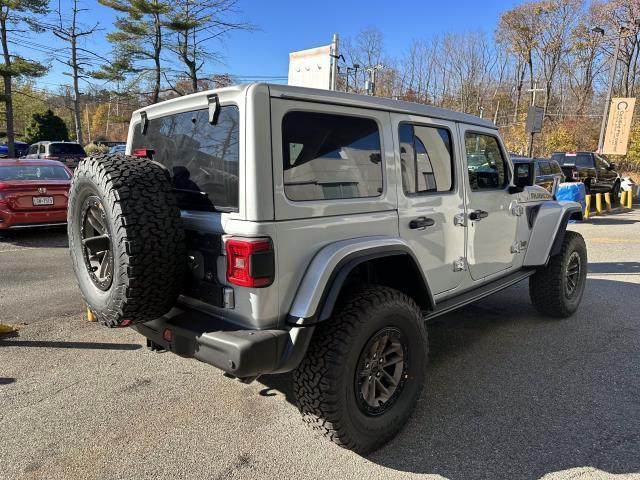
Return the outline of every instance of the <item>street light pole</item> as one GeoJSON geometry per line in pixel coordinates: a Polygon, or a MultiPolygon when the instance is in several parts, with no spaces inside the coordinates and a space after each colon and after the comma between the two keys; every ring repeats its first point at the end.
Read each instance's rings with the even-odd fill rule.
{"type": "Polygon", "coordinates": [[[613,85],[615,78],[615,73],[617,65],[620,47],[622,38],[622,34],[626,27],[621,27],[619,34],[616,39],[615,47],[610,70],[607,95],[605,100],[604,109],[599,138],[598,147],[598,153],[602,153],[604,145],[604,138],[608,117],[608,113],[612,95],[613,85]]]}

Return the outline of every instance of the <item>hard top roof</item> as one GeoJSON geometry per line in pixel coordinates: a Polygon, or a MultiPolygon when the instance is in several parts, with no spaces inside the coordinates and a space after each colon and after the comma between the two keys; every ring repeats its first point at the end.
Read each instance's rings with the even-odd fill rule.
{"type": "Polygon", "coordinates": [[[465,123],[492,129],[498,129],[493,123],[485,119],[472,115],[458,112],[428,105],[379,97],[342,92],[285,85],[277,84],[254,83],[231,86],[221,89],[199,92],[189,95],[172,99],[137,110],[134,115],[143,111],[164,110],[171,104],[178,106],[182,102],[194,99],[196,97],[204,97],[213,93],[224,91],[234,91],[239,94],[243,94],[251,87],[265,86],[269,89],[269,93],[272,98],[284,98],[372,109],[422,116],[457,122],[465,123]]]}

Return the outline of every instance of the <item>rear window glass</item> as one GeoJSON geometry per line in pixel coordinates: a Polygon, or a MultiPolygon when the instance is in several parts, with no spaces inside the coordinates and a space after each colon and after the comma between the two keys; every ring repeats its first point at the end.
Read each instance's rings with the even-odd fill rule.
{"type": "Polygon", "coordinates": [[[284,190],[287,197],[295,201],[359,198],[380,196],[382,192],[382,160],[380,138],[377,123],[371,119],[320,113],[295,111],[286,114],[282,122],[283,149],[284,190]]]}
{"type": "Polygon", "coordinates": [[[49,153],[53,155],[81,155],[85,156],[86,154],[82,146],[78,144],[70,143],[52,143],[49,147],[49,153]]]}
{"type": "Polygon", "coordinates": [[[208,109],[181,113],[149,120],[146,134],[142,136],[140,123],[136,125],[132,141],[132,150],[141,149],[153,150],[152,158],[167,167],[172,177],[172,184],[178,198],[179,206],[184,209],[233,211],[238,209],[239,166],[239,109],[235,106],[222,106],[220,112],[217,124],[212,126],[208,120],[208,109]]]}
{"type": "Polygon", "coordinates": [[[52,166],[0,166],[0,180],[10,181],[29,180],[69,180],[70,177],[66,170],[62,167],[52,166]]]}
{"type": "Polygon", "coordinates": [[[574,165],[580,167],[593,167],[592,155],[588,153],[566,154],[553,154],[552,159],[557,161],[561,165],[574,165]]]}

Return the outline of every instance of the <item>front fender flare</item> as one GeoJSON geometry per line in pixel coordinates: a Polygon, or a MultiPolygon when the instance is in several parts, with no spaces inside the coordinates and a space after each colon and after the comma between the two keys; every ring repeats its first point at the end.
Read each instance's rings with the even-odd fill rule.
{"type": "Polygon", "coordinates": [[[288,318],[288,323],[295,325],[311,325],[329,318],[346,277],[356,266],[368,260],[397,255],[408,255],[412,260],[414,267],[419,273],[423,280],[429,303],[433,307],[434,301],[425,276],[409,245],[403,240],[398,238],[379,236],[341,240],[325,246],[315,255],[308,267],[297,291],[288,318]]]}
{"type": "Polygon", "coordinates": [[[537,266],[546,265],[550,257],[558,252],[564,238],[564,236],[569,219],[573,217],[582,218],[582,210],[580,204],[570,201],[548,201],[541,203],[533,224],[532,231],[524,260],[524,266],[537,266]]]}

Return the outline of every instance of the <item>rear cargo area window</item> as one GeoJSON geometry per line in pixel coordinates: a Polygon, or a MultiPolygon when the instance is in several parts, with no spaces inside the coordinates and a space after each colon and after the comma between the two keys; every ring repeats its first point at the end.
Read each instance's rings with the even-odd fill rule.
{"type": "Polygon", "coordinates": [[[172,185],[176,193],[180,208],[184,209],[212,211],[236,211],[238,207],[239,163],[239,109],[235,106],[222,106],[216,126],[208,122],[208,109],[180,113],[157,118],[149,119],[146,134],[142,136],[140,124],[136,125],[132,141],[132,150],[144,149],[153,151],[152,158],[167,167],[172,177],[172,185]]]}
{"type": "Polygon", "coordinates": [[[282,125],[284,186],[285,193],[288,198],[295,201],[316,200],[333,200],[381,196],[382,191],[382,162],[380,138],[377,124],[374,120],[363,118],[321,113],[296,111],[285,114],[282,125]]]}

